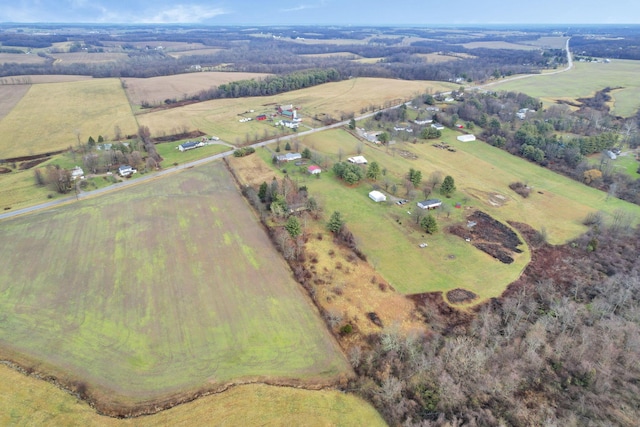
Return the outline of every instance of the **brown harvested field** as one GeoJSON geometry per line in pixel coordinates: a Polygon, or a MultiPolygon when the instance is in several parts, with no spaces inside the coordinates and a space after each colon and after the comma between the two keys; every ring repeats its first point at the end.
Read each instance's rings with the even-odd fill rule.
{"type": "MultiPolygon", "coordinates": [[[[255,187],[259,186],[264,182],[270,183],[277,174],[257,155],[251,155],[242,158],[228,157],[226,160],[230,166],[236,173],[241,185],[247,185],[255,187]]],[[[263,150],[267,148],[260,148],[257,150],[263,150]]]]}
{"type": "Polygon", "coordinates": [[[32,85],[0,85],[0,120],[5,117],[22,98],[27,92],[32,85]]]}
{"type": "Polygon", "coordinates": [[[179,58],[187,56],[204,55],[213,55],[223,50],[218,48],[205,48],[201,49],[193,49],[173,51],[168,52],[168,55],[175,58],[179,58]]]}
{"type": "Polygon", "coordinates": [[[76,75],[20,75],[22,76],[8,77],[0,78],[0,84],[13,84],[14,81],[26,81],[30,84],[60,83],[81,81],[94,79],[90,76],[76,75]]]}
{"type": "Polygon", "coordinates": [[[52,53],[51,56],[56,59],[56,64],[60,64],[62,65],[74,63],[85,63],[89,64],[111,62],[115,62],[127,59],[127,53],[99,53],[77,52],[72,53],[52,53]]]}
{"type": "Polygon", "coordinates": [[[306,54],[298,55],[303,57],[322,58],[338,58],[353,59],[357,59],[362,58],[361,56],[350,52],[332,52],[334,53],[311,54],[306,54]]]}
{"type": "Polygon", "coordinates": [[[0,64],[14,63],[21,64],[42,64],[45,62],[45,58],[32,54],[22,54],[4,53],[0,53],[0,64]]]}
{"type": "Polygon", "coordinates": [[[163,103],[167,99],[181,99],[187,96],[195,95],[202,90],[206,90],[224,83],[241,80],[260,79],[270,75],[265,73],[242,73],[220,72],[198,72],[168,76],[164,76],[148,78],[123,78],[122,80],[126,86],[126,93],[132,105],[140,105],[144,102],[151,104],[163,103]]]}
{"type": "Polygon", "coordinates": [[[534,41],[522,42],[525,44],[544,48],[559,49],[564,49],[566,46],[566,41],[570,38],[566,37],[541,37],[534,41]]]}
{"type": "Polygon", "coordinates": [[[430,53],[428,54],[416,54],[415,56],[422,58],[429,63],[440,63],[454,61],[462,59],[472,58],[474,56],[462,53],[458,54],[448,54],[430,53]]]}

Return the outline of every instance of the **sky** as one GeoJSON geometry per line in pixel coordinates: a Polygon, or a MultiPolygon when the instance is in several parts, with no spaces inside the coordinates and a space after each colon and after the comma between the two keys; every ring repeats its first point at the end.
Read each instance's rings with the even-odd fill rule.
{"type": "Polygon", "coordinates": [[[640,0],[537,0],[533,1],[501,0],[458,0],[454,1],[438,0],[290,0],[286,1],[258,0],[78,0],[3,0],[0,5],[0,22],[23,22],[96,23],[155,24],[190,23],[216,25],[404,25],[450,24],[461,25],[494,24],[640,24],[640,0]]]}

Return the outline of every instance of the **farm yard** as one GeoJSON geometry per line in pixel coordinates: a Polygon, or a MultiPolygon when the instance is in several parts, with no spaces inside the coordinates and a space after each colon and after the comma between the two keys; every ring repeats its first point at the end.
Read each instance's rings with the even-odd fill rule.
{"type": "Polygon", "coordinates": [[[218,162],[121,191],[26,217],[4,221],[0,236],[5,244],[0,263],[1,358],[19,361],[22,366],[52,375],[71,387],[80,390],[101,410],[115,415],[153,411],[203,390],[216,390],[231,383],[252,381],[315,385],[332,384],[340,375],[349,375],[350,367],[313,308],[249,210],[222,163],[218,162]],[[34,255],[24,263],[25,253],[34,255]],[[136,405],[149,406],[136,412],[136,405]]]}

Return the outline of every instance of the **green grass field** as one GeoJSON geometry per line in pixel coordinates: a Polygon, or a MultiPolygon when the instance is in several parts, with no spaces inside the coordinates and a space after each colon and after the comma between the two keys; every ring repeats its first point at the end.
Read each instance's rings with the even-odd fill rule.
{"type": "Polygon", "coordinates": [[[329,382],[350,368],[325,326],[258,224],[221,162],[217,162],[122,191],[24,217],[3,221],[0,236],[3,245],[0,260],[0,345],[5,356],[59,377],[87,383],[90,395],[104,403],[126,406],[162,399],[239,380],[263,380],[329,382]]]}
{"type": "Polygon", "coordinates": [[[0,122],[0,158],[9,158],[55,151],[78,145],[78,135],[83,145],[91,135],[96,139],[101,135],[108,139],[114,136],[114,126],[119,126],[123,134],[136,134],[137,124],[120,83],[119,79],[93,79],[84,81],[34,84],[27,93],[17,104],[0,122]]]}
{"type": "MultiPolygon", "coordinates": [[[[461,143],[454,138],[459,134],[447,129],[441,138],[457,148],[455,153],[435,148],[429,144],[398,144],[395,151],[366,145],[363,153],[369,161],[377,161],[398,186],[398,196],[405,196],[401,181],[410,168],[421,170],[425,181],[433,171],[454,176],[458,190],[451,199],[442,199],[451,206],[461,202],[463,209],[452,208],[450,219],[443,212],[438,215],[440,229],[463,219],[465,214],[477,208],[504,222],[511,220],[527,223],[538,230],[546,229],[550,243],[559,244],[576,237],[587,229],[581,223],[589,212],[600,211],[610,214],[619,209],[627,210],[640,219],[640,207],[615,199],[606,200],[606,194],[559,175],[481,142],[461,143]],[[528,199],[524,199],[508,188],[509,183],[520,181],[534,187],[534,192],[528,199]],[[419,156],[416,161],[400,156],[399,150],[409,151],[419,156]]],[[[288,172],[310,188],[312,194],[322,202],[327,216],[335,210],[340,211],[376,269],[400,292],[411,293],[430,291],[446,291],[461,286],[485,298],[500,296],[508,284],[516,279],[530,259],[527,249],[510,265],[499,263],[462,240],[441,232],[433,236],[425,235],[412,225],[408,213],[422,197],[421,193],[410,203],[404,206],[373,203],[367,195],[372,188],[371,183],[363,183],[352,189],[334,179],[331,172],[324,173],[319,180],[297,172],[297,167],[287,166],[288,172]],[[418,243],[428,241],[428,248],[420,249],[418,243]]],[[[331,163],[338,160],[338,150],[342,147],[344,158],[356,154],[358,140],[343,130],[334,130],[308,136],[301,142],[324,154],[331,163]]],[[[258,154],[268,161],[269,154],[260,150],[258,154]]],[[[435,192],[432,197],[442,197],[435,192]]]]}
{"type": "Polygon", "coordinates": [[[640,107],[640,82],[637,77],[640,72],[640,61],[624,60],[613,60],[609,63],[588,63],[574,62],[574,69],[567,72],[544,76],[537,76],[495,84],[491,89],[521,92],[541,99],[548,104],[555,103],[557,99],[573,100],[577,98],[593,96],[596,92],[607,87],[615,88],[622,87],[622,89],[612,91],[611,95],[614,101],[612,113],[625,117],[631,117],[640,107]]]}
{"type": "Polygon", "coordinates": [[[232,149],[224,145],[210,145],[182,152],[177,147],[188,140],[183,140],[183,141],[179,141],[157,144],[156,147],[158,153],[164,159],[161,163],[163,168],[171,167],[174,163],[181,164],[228,151],[232,149]]]}
{"type": "Polygon", "coordinates": [[[99,415],[87,404],[49,383],[26,376],[0,365],[0,426],[106,426],[111,427],[128,426],[145,427],[160,426],[209,425],[248,426],[252,425],[275,426],[289,425],[322,426],[382,426],[386,425],[374,408],[366,402],[352,395],[332,390],[315,391],[284,387],[278,387],[259,384],[234,387],[222,393],[207,396],[153,415],[130,419],[116,419],[99,415]]]}

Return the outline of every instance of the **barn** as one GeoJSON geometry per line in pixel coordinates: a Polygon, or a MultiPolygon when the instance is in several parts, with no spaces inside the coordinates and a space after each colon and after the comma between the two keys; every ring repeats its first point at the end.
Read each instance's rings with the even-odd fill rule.
{"type": "Polygon", "coordinates": [[[466,135],[461,135],[457,137],[457,140],[463,142],[468,142],[475,141],[476,139],[475,135],[471,134],[464,134],[466,135]]]}
{"type": "Polygon", "coordinates": [[[434,209],[442,205],[442,204],[441,200],[437,199],[427,199],[429,200],[422,201],[417,203],[417,206],[422,209],[431,210],[429,209],[434,209]]]}

